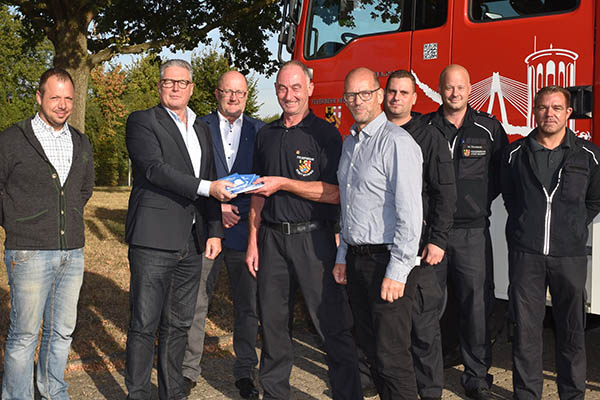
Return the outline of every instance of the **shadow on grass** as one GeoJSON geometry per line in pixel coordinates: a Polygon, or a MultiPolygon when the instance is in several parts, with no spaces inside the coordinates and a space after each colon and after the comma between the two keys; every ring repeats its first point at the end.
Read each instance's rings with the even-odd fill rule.
{"type": "MultiPolygon", "coordinates": [[[[109,209],[101,207],[97,207],[95,211],[95,217],[103,223],[104,225],[119,241],[124,242],[125,234],[125,222],[127,211],[127,209],[109,209]]],[[[92,228],[89,223],[88,225],[94,234],[101,238],[97,233],[101,234],[97,228],[98,227],[92,228]]]]}
{"type": "Polygon", "coordinates": [[[100,228],[96,222],[92,220],[88,219],[85,219],[85,224],[91,233],[99,240],[105,240],[107,236],[103,234],[100,228]]]}
{"type": "Polygon", "coordinates": [[[117,381],[113,378],[107,383],[106,374],[102,377],[94,373],[103,370],[113,370],[122,371],[124,367],[124,357],[125,343],[118,343],[114,337],[125,337],[121,334],[127,332],[127,322],[129,318],[129,311],[128,304],[129,294],[118,286],[110,279],[98,274],[90,272],[85,272],[84,278],[79,300],[77,326],[73,336],[72,350],[78,354],[86,356],[81,365],[84,371],[91,377],[99,392],[106,398],[114,398],[116,392],[119,397],[125,397],[125,393],[117,381]],[[115,331],[119,331],[120,335],[115,335],[115,331]]]}

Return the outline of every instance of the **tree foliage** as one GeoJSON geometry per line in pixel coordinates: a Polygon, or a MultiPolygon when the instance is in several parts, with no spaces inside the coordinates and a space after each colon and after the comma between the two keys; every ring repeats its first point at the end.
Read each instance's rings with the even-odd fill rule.
{"type": "Polygon", "coordinates": [[[89,134],[94,146],[96,183],[100,185],[116,185],[126,177],[128,170],[128,161],[125,145],[124,123],[123,118],[128,114],[122,98],[125,87],[125,75],[120,65],[108,70],[102,65],[91,70],[91,80],[92,84],[91,101],[96,106],[101,118],[95,130],[89,134]]]}
{"type": "Polygon", "coordinates": [[[37,107],[35,96],[40,75],[49,67],[52,57],[52,45],[46,40],[39,42],[35,47],[28,47],[26,41],[20,34],[22,23],[20,18],[10,13],[8,7],[0,5],[0,131],[18,121],[30,116],[36,111],[37,107]]]}
{"type": "Polygon", "coordinates": [[[153,107],[159,103],[159,98],[157,88],[157,84],[160,77],[159,69],[162,61],[158,56],[151,54],[146,54],[135,61],[127,67],[126,86],[123,96],[123,100],[126,106],[128,113],[153,107]]]}
{"type": "MultiPolygon", "coordinates": [[[[205,115],[214,111],[217,109],[217,101],[215,95],[215,89],[217,88],[218,78],[224,73],[232,69],[227,58],[220,54],[214,49],[210,49],[197,56],[192,57],[193,76],[195,87],[189,106],[197,115],[205,115]]],[[[248,98],[246,104],[245,114],[255,116],[259,110],[261,104],[258,103],[257,90],[256,91],[257,81],[253,76],[247,76],[248,86],[248,98]]]]}
{"type": "Polygon", "coordinates": [[[247,72],[250,68],[260,72],[274,72],[275,66],[265,45],[269,35],[277,29],[280,18],[280,2],[276,0],[85,0],[60,1],[0,0],[4,4],[14,6],[24,18],[23,30],[32,44],[47,36],[55,48],[54,65],[68,69],[72,74],[75,81],[75,110],[71,122],[78,128],[83,129],[84,121],[87,84],[90,70],[120,54],[136,54],[152,49],[157,50],[166,46],[174,50],[195,48],[200,44],[211,45],[210,32],[217,29],[225,56],[239,69],[247,72]]]}

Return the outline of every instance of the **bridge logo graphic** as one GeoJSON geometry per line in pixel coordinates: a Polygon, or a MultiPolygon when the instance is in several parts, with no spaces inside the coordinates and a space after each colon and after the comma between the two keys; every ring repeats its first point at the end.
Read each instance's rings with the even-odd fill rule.
{"type": "MultiPolygon", "coordinates": [[[[576,52],[567,49],[553,48],[551,43],[548,49],[536,50],[535,37],[534,38],[534,51],[524,58],[525,67],[527,72],[527,83],[521,82],[504,76],[499,72],[493,72],[491,76],[478,82],[472,84],[472,90],[469,99],[469,103],[474,109],[486,111],[491,114],[497,100],[500,111],[499,120],[508,134],[525,136],[536,126],[532,112],[533,108],[533,99],[538,90],[549,85],[568,87],[576,85],[576,62],[579,56],[576,52]],[[509,121],[506,106],[507,101],[523,118],[518,121],[509,121]]],[[[412,71],[416,78],[418,87],[434,102],[441,104],[441,95],[419,79],[415,71],[412,71]]],[[[577,135],[588,140],[592,137],[589,131],[576,131],[574,120],[569,120],[568,125],[577,135]]]]}

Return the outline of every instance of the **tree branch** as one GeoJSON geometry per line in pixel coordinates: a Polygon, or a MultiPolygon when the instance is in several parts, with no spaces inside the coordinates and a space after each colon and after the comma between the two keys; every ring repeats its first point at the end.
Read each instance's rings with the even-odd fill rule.
{"type": "Polygon", "coordinates": [[[89,56],[88,61],[88,65],[92,68],[100,63],[108,61],[113,57],[119,54],[137,54],[145,51],[151,48],[158,48],[172,44],[175,40],[165,39],[161,40],[151,41],[143,43],[131,45],[112,45],[101,50],[96,53],[89,56]]]}

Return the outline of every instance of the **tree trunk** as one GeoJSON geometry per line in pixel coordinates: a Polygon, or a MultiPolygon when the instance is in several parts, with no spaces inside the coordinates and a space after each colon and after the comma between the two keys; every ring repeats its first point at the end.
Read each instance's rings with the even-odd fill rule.
{"type": "Polygon", "coordinates": [[[62,22],[57,28],[56,36],[49,39],[54,43],[55,53],[53,63],[55,67],[66,69],[72,76],[74,83],[74,105],[72,114],[69,120],[69,124],[82,132],[85,132],[85,114],[89,74],[92,67],[90,64],[90,57],[87,46],[87,21],[79,15],[78,18],[62,22]]]}

